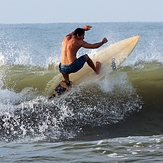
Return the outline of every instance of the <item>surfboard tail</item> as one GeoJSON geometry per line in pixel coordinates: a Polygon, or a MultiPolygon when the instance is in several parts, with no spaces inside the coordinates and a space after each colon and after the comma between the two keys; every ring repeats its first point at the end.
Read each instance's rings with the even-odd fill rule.
{"type": "Polygon", "coordinates": [[[49,95],[53,94],[54,89],[58,86],[58,82],[59,84],[62,79],[62,74],[58,74],[58,75],[53,77],[53,79],[49,81],[45,89],[45,96],[49,96],[49,95]]]}

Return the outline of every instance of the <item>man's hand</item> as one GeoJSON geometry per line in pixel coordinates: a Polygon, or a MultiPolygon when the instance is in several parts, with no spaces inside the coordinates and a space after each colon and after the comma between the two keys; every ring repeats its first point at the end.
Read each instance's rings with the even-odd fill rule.
{"type": "Polygon", "coordinates": [[[107,38],[103,38],[102,42],[104,43],[108,42],[107,38]]]}
{"type": "Polygon", "coordinates": [[[93,27],[91,26],[87,25],[83,27],[84,31],[87,31],[91,29],[93,27]]]}

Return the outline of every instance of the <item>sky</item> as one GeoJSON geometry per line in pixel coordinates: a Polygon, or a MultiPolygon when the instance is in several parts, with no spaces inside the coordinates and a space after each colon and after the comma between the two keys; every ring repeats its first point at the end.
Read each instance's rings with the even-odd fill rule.
{"type": "Polygon", "coordinates": [[[0,0],[0,24],[9,24],[32,23],[74,23],[84,23],[91,22],[89,23],[98,22],[159,22],[163,21],[163,0],[0,0]]]}

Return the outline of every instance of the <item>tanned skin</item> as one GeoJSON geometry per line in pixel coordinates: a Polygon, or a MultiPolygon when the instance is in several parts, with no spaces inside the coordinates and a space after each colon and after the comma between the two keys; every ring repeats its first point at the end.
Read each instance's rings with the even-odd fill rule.
{"type": "MultiPolygon", "coordinates": [[[[78,50],[82,47],[88,49],[92,49],[101,47],[104,44],[108,41],[107,38],[103,38],[101,42],[96,43],[92,44],[85,41],[84,40],[85,32],[84,33],[84,34],[80,36],[78,35],[72,35],[75,33],[73,32],[69,34],[63,39],[62,44],[61,61],[62,64],[65,65],[71,64],[73,62],[78,58],[76,57],[78,50]]],[[[97,61],[95,66],[92,60],[91,60],[87,54],[85,54],[87,59],[87,64],[93,69],[96,74],[98,74],[100,73],[101,63],[97,61]]],[[[69,82],[69,74],[62,74],[65,81],[68,82],[69,82]]],[[[83,27],[84,31],[88,31],[89,30],[93,27],[91,26],[87,25],[83,27]]]]}

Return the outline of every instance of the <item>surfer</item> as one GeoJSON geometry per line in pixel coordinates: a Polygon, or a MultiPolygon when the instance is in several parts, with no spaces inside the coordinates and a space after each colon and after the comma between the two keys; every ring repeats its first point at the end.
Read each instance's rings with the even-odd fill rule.
{"type": "Polygon", "coordinates": [[[107,38],[103,38],[101,42],[95,43],[94,44],[88,43],[85,40],[84,42],[85,31],[91,30],[92,26],[87,25],[82,28],[78,28],[76,29],[65,37],[62,42],[61,63],[59,65],[59,69],[63,76],[64,80],[64,81],[61,82],[61,85],[68,89],[71,85],[71,83],[69,79],[69,75],[70,73],[74,73],[81,69],[84,66],[85,62],[93,69],[96,74],[98,74],[100,73],[101,63],[97,61],[96,62],[96,66],[87,54],[83,55],[82,56],[78,58],[76,57],[77,53],[77,52],[81,47],[89,49],[99,48],[100,47],[108,41],[107,38]]]}

